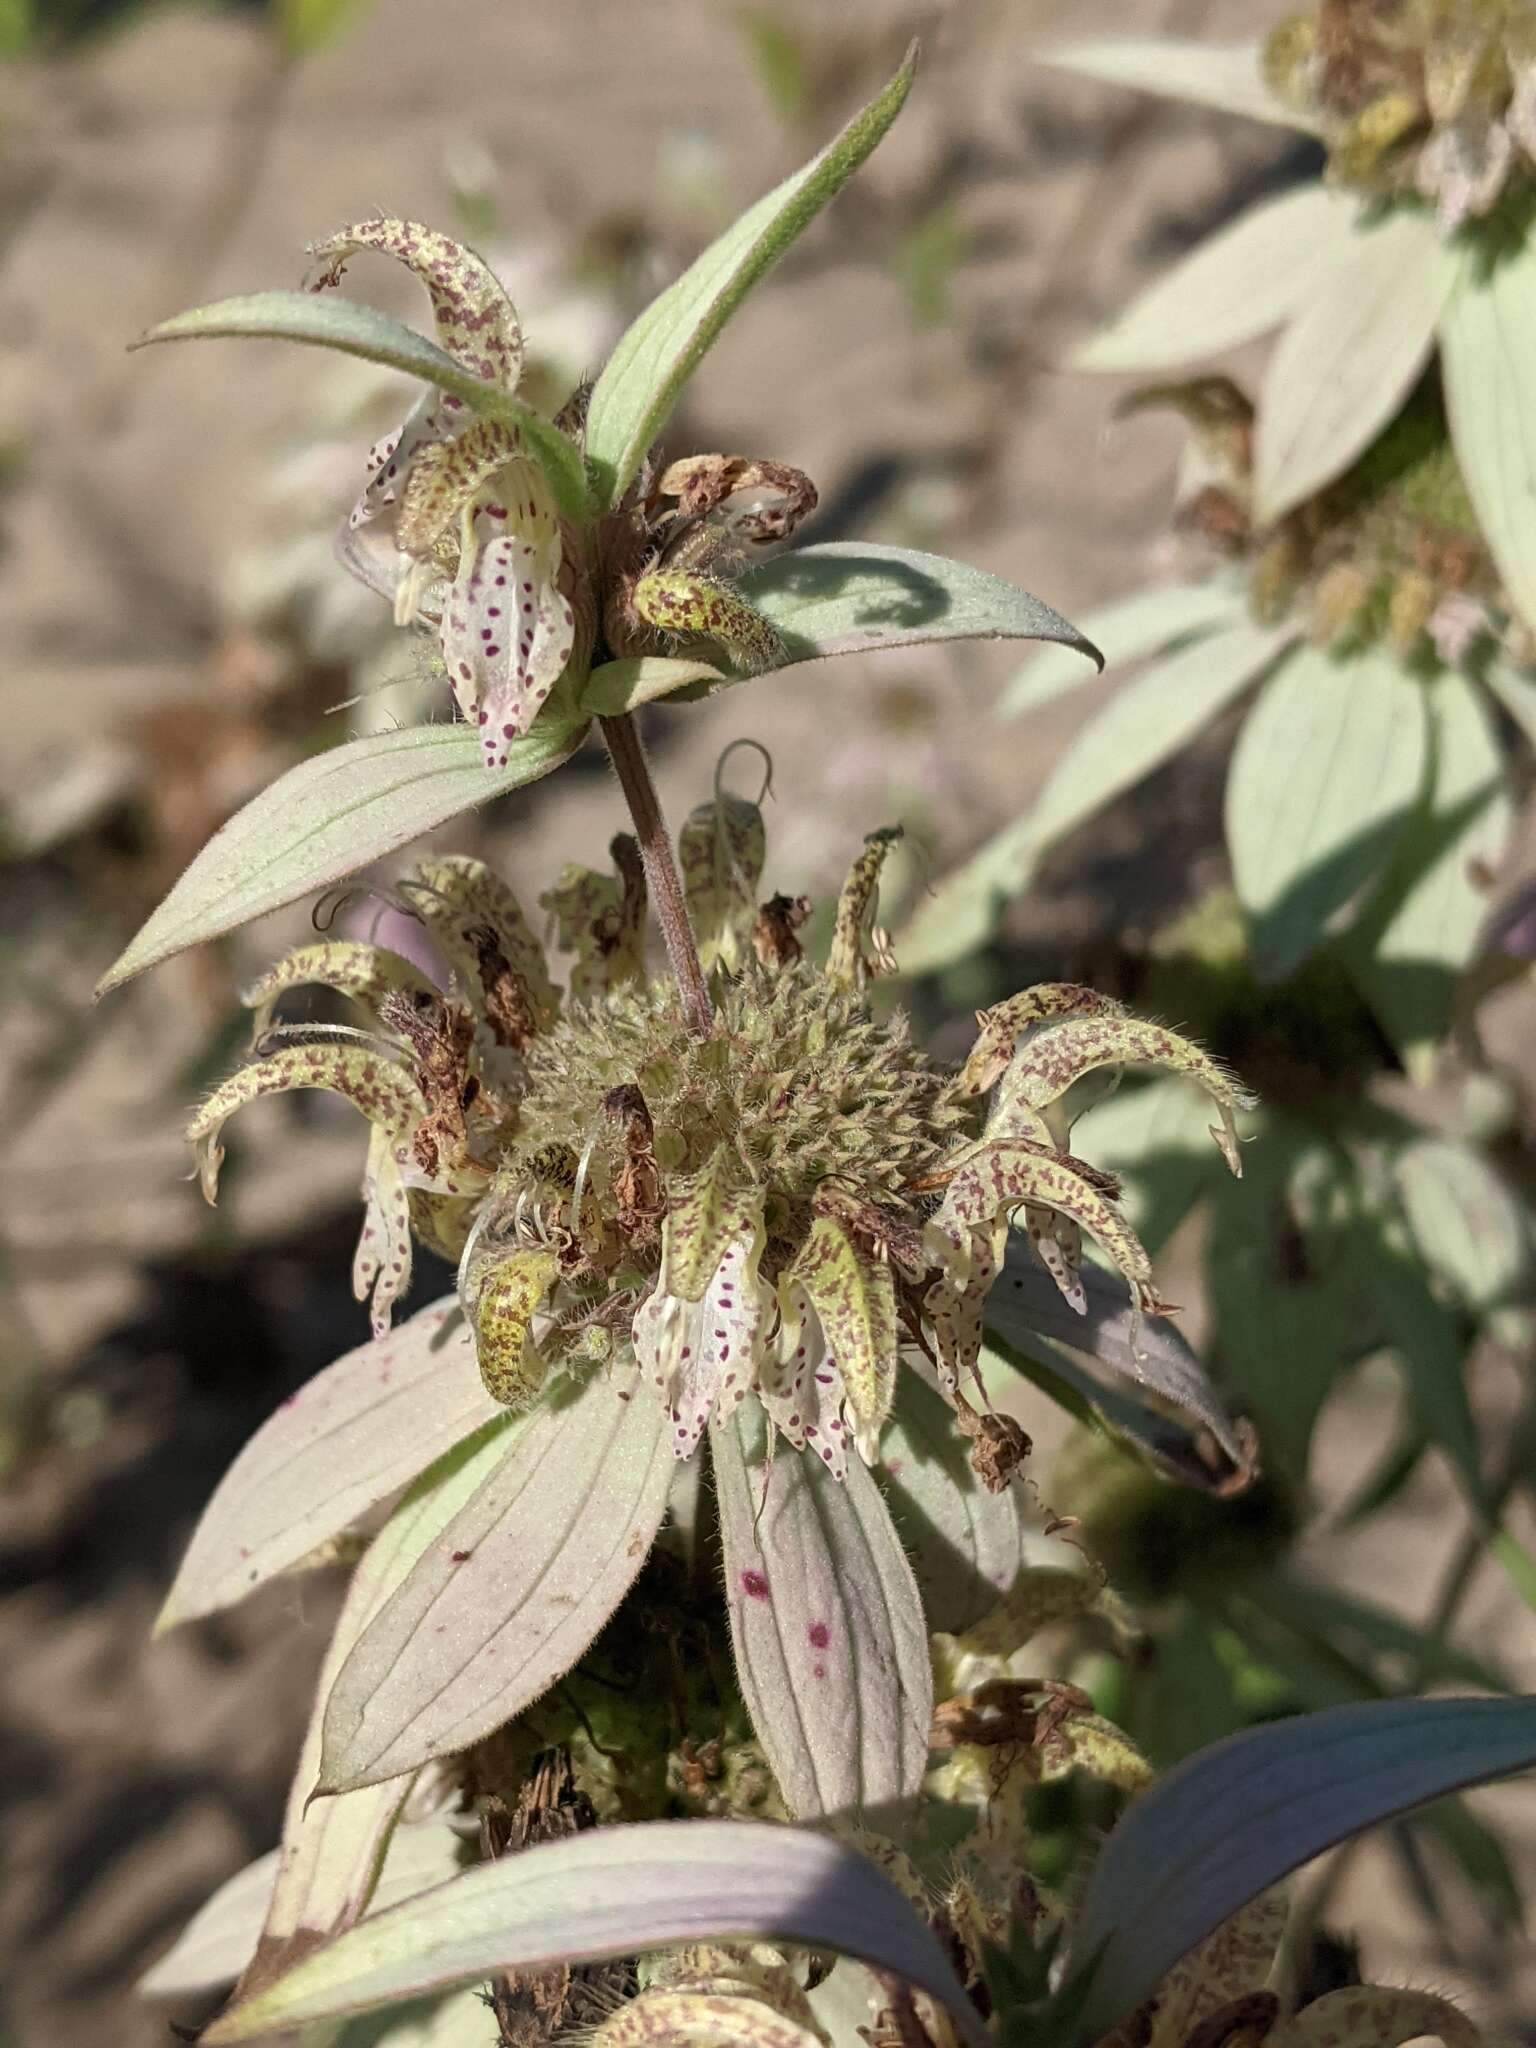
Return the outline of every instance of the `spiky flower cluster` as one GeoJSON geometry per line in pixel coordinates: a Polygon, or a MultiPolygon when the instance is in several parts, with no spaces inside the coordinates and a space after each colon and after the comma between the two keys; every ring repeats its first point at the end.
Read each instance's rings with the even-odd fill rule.
{"type": "MultiPolygon", "coordinates": [[[[367,481],[338,538],[341,559],[356,576],[392,600],[397,623],[435,626],[444,670],[461,713],[477,725],[488,767],[505,767],[512,742],[528,730],[568,671],[579,678],[596,658],[645,654],[691,639],[712,642],[735,664],[754,673],[773,667],[784,651],[772,626],[735,590],[731,579],[761,550],[786,539],[817,502],[811,480],[784,465],[723,454],[689,457],[664,469],[649,457],[619,502],[592,533],[564,518],[549,460],[551,439],[579,469],[588,393],[580,389],[551,424],[533,414],[477,415],[452,390],[432,388],[368,456],[367,481]]],[[[517,312],[489,265],[449,237],[414,222],[383,217],[350,226],[311,246],[313,290],[336,285],[350,257],[372,250],[408,267],[428,288],[441,349],[464,371],[514,400],[525,350],[517,312]]]]}
{"type": "Polygon", "coordinates": [[[644,880],[630,840],[615,841],[616,874],[571,868],[543,901],[576,960],[564,1008],[539,943],[511,892],[476,861],[429,858],[399,888],[452,969],[446,990],[402,956],[357,942],[325,941],[300,949],[246,993],[258,1016],[255,1055],[205,1103],[190,1129],[210,1199],[217,1188],[222,1124],[239,1105],[266,1093],[316,1086],[346,1095],[372,1125],[355,1283],[382,1332],[411,1272],[413,1238],[454,1261],[485,1384],[505,1406],[527,1408],[553,1376],[594,1367],[632,1371],[668,1407],[678,1456],[694,1452],[709,1420],[754,1393],[781,1434],[843,1475],[851,1443],[874,1461],[903,1352],[928,1359],[964,1427],[985,1433],[966,1393],[982,1344],[982,1309],[1016,1213],[1063,1294],[1081,1309],[1080,1247],[1085,1230],[1125,1275],[1141,1310],[1160,1311],[1147,1255],[1117,1208],[1117,1183],[1070,1154],[1070,1091],[1089,1073],[1142,1061],[1190,1073],[1219,1105],[1219,1139],[1234,1170],[1236,1085],[1195,1045],[1074,984],[1043,985],[981,1014],[978,1044],[958,1074],[939,1069],[911,1040],[903,1017],[876,1018],[865,985],[889,955],[873,919],[879,873],[896,833],[871,834],[842,891],[826,966],[811,967],[794,934],[805,904],[756,897],[766,849],[757,806],[725,795],[693,812],[679,838],[687,902],[718,1000],[710,1035],[689,1037],[674,984],[646,977],[644,880]],[[364,1027],[272,1025],[274,1004],[302,983],[345,994],[363,1012],[364,1027]]]}
{"type": "Polygon", "coordinates": [[[1196,486],[1184,495],[1179,518],[1246,569],[1255,614],[1274,623],[1299,608],[1305,612],[1312,641],[1344,654],[1383,640],[1404,657],[1430,649],[1446,665],[1458,666],[1477,643],[1496,643],[1520,664],[1536,655],[1529,631],[1515,612],[1476,518],[1451,442],[1439,394],[1429,385],[1418,392],[1359,460],[1337,481],[1267,527],[1252,519],[1253,406],[1241,390],[1224,376],[1209,376],[1149,390],[1133,402],[1170,404],[1190,421],[1196,445],[1196,486]]]}
{"type": "Polygon", "coordinates": [[[1329,176],[1385,197],[1415,194],[1434,206],[1444,234],[1491,212],[1508,188],[1530,188],[1536,159],[1536,9],[1529,0],[1318,0],[1318,4],[1290,15],[1269,36],[1264,49],[1264,70],[1272,90],[1319,129],[1329,152],[1329,176]]]}

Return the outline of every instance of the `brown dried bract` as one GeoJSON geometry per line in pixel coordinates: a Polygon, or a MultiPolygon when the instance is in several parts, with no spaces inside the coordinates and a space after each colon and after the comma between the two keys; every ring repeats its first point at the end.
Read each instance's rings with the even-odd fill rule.
{"type": "Polygon", "coordinates": [[[752,930],[752,944],[759,963],[771,970],[781,970],[799,962],[803,951],[796,933],[809,917],[812,909],[811,899],[804,895],[794,899],[776,894],[760,907],[752,930]]]}
{"type": "Polygon", "coordinates": [[[1031,1439],[1018,1422],[1011,1417],[993,1412],[979,1415],[968,1462],[987,1492],[995,1494],[1003,1491],[1031,1453],[1033,1447],[1031,1439]]]}
{"type": "Polygon", "coordinates": [[[632,1246],[655,1243],[667,1205],[664,1181],[654,1155],[654,1123],[642,1092],[635,1084],[623,1084],[609,1091],[601,1103],[604,1114],[617,1128],[623,1157],[613,1176],[612,1189],[620,1231],[632,1246]]]}

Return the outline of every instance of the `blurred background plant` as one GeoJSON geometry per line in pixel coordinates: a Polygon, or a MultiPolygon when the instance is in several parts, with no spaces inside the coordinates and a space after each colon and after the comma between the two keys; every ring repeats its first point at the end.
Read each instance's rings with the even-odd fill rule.
{"type": "MultiPolygon", "coordinates": [[[[1047,593],[1107,648],[1105,686],[981,650],[929,651],[786,680],[771,704],[656,717],[659,773],[681,816],[731,738],[773,738],[777,855],[825,903],[836,890],[850,818],[908,823],[906,996],[926,1026],[1045,975],[1088,979],[1211,1043],[1264,1097],[1241,1188],[1216,1205],[1205,1129],[1162,1084],[1130,1085],[1085,1113],[1081,1149],[1124,1170],[1187,1335],[1260,1427],[1266,1477],[1228,1504],[1172,1494],[1090,1428],[1056,1442],[1032,1405],[1043,1485],[1142,1608],[1147,1637],[1127,1667],[1068,1627],[1050,1657],[1164,1763],[1226,1728],[1305,1706],[1487,1674],[1530,1681],[1529,1308],[1528,704],[1519,586],[1502,561],[1427,334],[1387,403],[1337,389],[1310,442],[1338,462],[1279,509],[1254,489],[1271,384],[1207,295],[1163,300],[1178,348],[1124,373],[1163,392],[1105,440],[1103,386],[1050,365],[1209,231],[1318,177],[1319,141],[1229,117],[1209,92],[1193,114],[1044,71],[1033,57],[1061,10],[1021,4],[726,10],[674,0],[646,25],[592,0],[561,24],[358,4],[296,54],[265,9],[18,10],[0,151],[11,326],[0,421],[15,744],[5,771],[6,1461],[5,1725],[18,1758],[2,1932],[29,1952],[11,1998],[13,2031],[134,2030],[120,1986],[217,1878],[269,1845],[314,1675],[258,1610],[198,1626],[139,1665],[142,1632],[207,1485],[273,1402],[362,1332],[338,1282],[356,1175],[350,1126],[297,1107],[241,1139],[227,1208],[209,1219],[181,1185],[175,1124],[234,1040],[225,991],[302,929],[290,918],[183,972],[178,995],[92,1012],[89,985],[196,842],[289,759],[431,702],[431,685],[329,571],[326,536],[390,393],[365,370],[317,387],[312,364],[135,367],[131,394],[119,344],[183,302],[296,274],[294,234],[379,204],[463,224],[503,266],[558,379],[592,368],[626,314],[888,67],[915,25],[929,36],[924,97],[873,171],[793,258],[693,399],[710,444],[752,446],[792,411],[824,498],[812,540],[860,534],[964,554],[1047,593]],[[924,890],[1001,827],[1006,851],[982,897],[924,890]],[[1238,350],[1230,383],[1166,381],[1217,345],[1238,350]],[[1308,767],[1329,744],[1350,771],[1323,789],[1308,767]],[[1092,610],[1118,588],[1142,608],[1092,610]]],[[[1536,1992],[1507,1932],[1534,1830],[1518,1791],[1480,1800],[1364,1850],[1305,1911],[1363,1939],[1377,1973],[1448,1981],[1451,1950],[1502,2014],[1527,2021],[1536,1992]]],[[[450,842],[527,879],[607,843],[615,802],[602,780],[575,776],[462,824],[450,842]]],[[[1287,18],[1266,0],[1167,8],[1076,10],[1079,29],[1262,39],[1287,18]]],[[[1064,1781],[1031,1795],[1044,1866],[1066,1872],[1103,1795],[1064,1781]]],[[[1435,212],[1411,179],[1376,231],[1435,212]]],[[[317,1655],[335,1595],[304,1594],[317,1655]]],[[[1073,1358],[1029,1360],[1058,1390],[1073,1358]]],[[[1243,91],[1266,92],[1254,43],[1243,91]]]]}

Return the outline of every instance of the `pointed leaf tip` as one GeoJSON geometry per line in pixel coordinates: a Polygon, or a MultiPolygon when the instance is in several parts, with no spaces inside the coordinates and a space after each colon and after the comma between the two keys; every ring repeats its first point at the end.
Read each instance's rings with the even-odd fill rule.
{"type": "Polygon", "coordinates": [[[687,382],[742,301],[867,158],[896,118],[912,86],[919,45],[914,41],[894,78],[812,161],[764,196],[706,249],[685,272],[638,316],[617,344],[593,390],[587,421],[587,453],[607,504],[617,502],[635,474],[648,446],[660,431],[687,382]]]}

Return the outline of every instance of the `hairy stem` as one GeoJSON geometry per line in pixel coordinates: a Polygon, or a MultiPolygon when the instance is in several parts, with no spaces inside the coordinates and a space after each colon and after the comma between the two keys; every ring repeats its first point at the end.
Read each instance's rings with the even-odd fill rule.
{"type": "Polygon", "coordinates": [[[598,720],[614,767],[629,806],[643,859],[650,898],[661,926],[672,971],[680,990],[685,1021],[692,1036],[708,1037],[713,1021],[712,1006],[686,910],[682,887],[659,802],[632,713],[598,720]]]}

